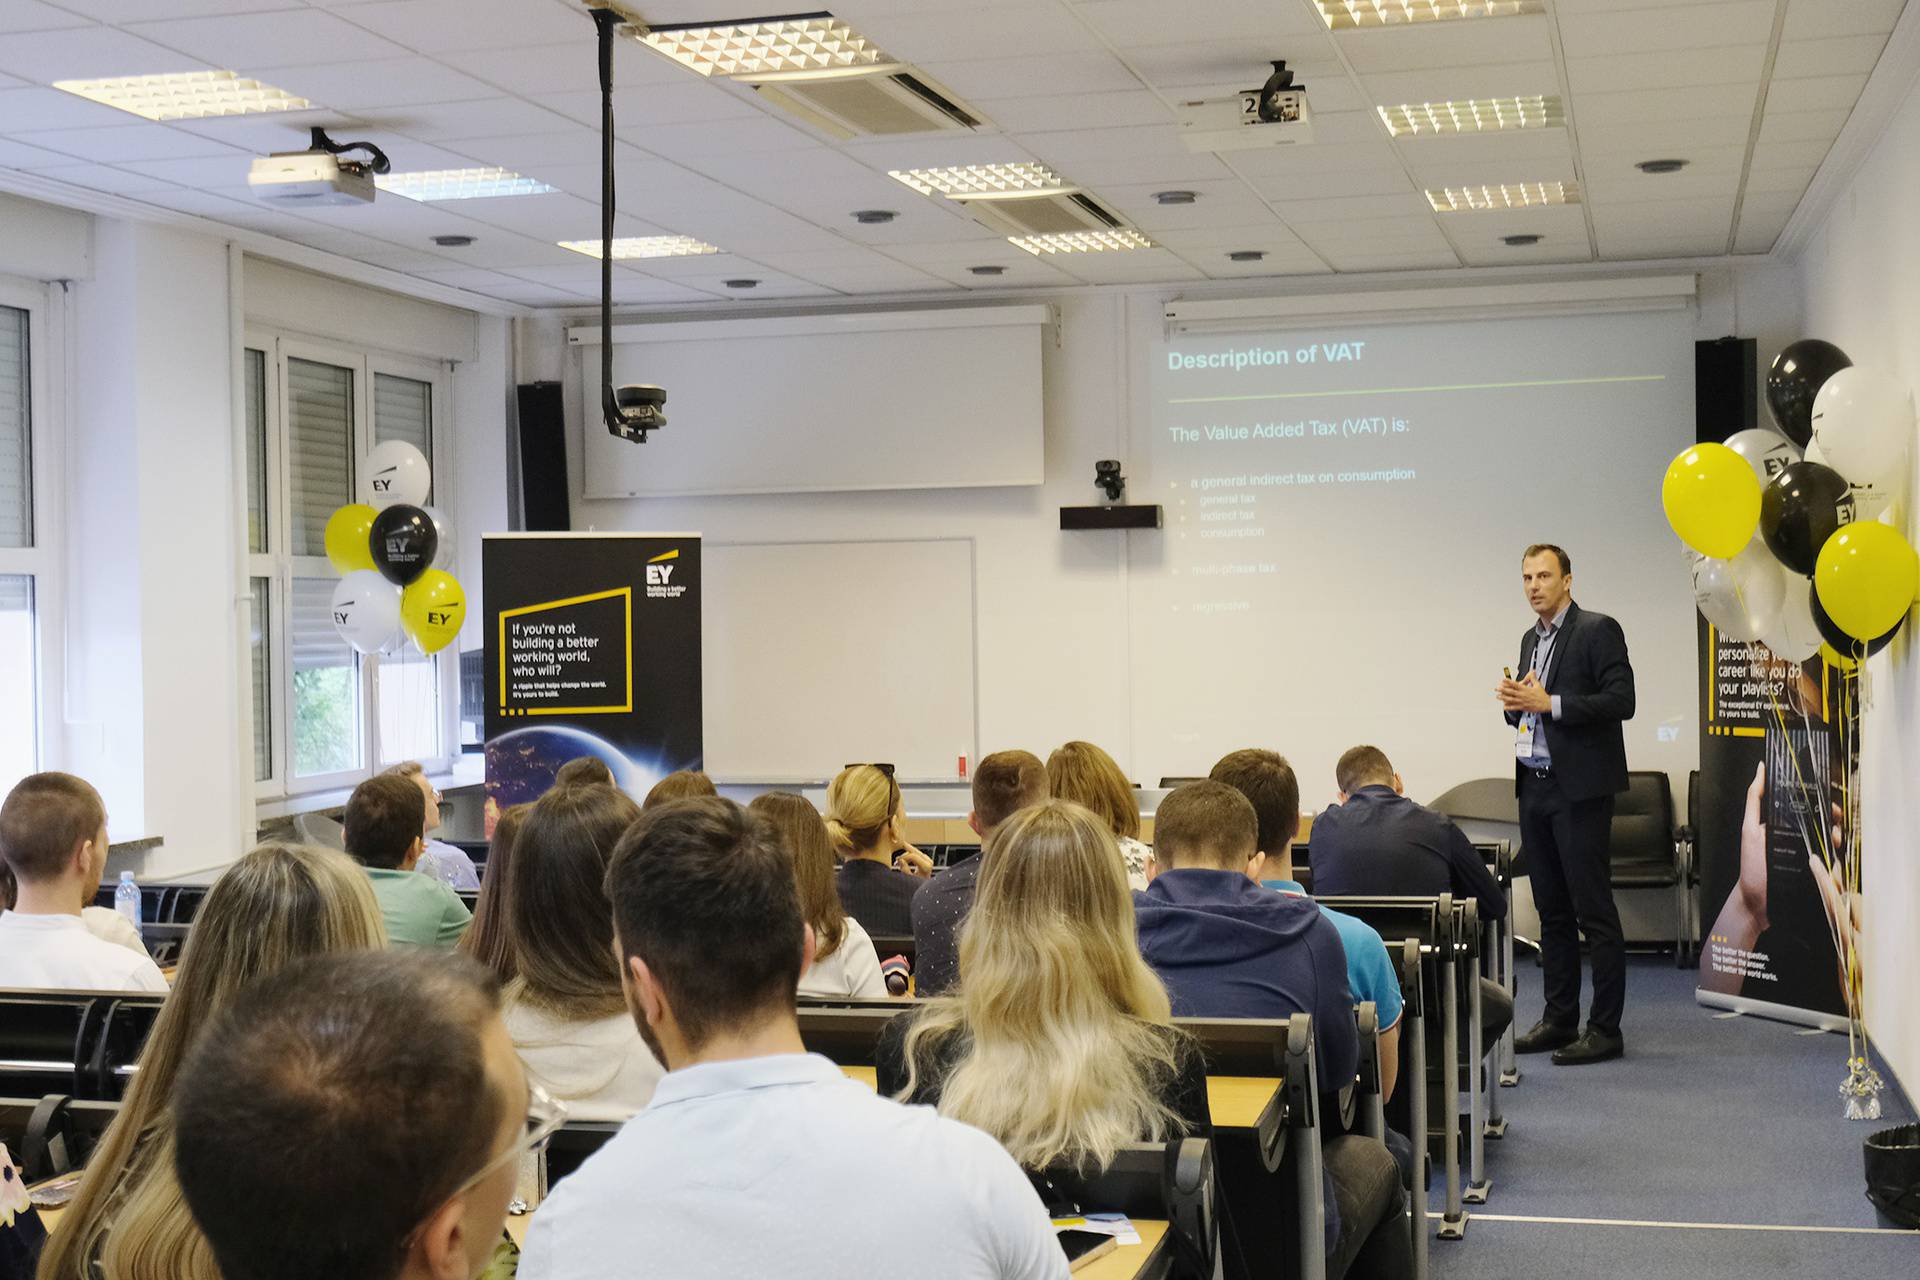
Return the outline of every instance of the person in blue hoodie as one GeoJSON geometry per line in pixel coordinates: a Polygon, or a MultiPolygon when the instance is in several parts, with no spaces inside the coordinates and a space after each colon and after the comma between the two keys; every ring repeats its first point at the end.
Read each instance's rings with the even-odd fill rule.
{"type": "MultiPolygon", "coordinates": [[[[1357,1074],[1358,1043],[1346,956],[1338,930],[1309,898],[1278,894],[1258,883],[1265,859],[1258,846],[1257,814],[1245,795],[1222,783],[1207,781],[1182,786],[1163,799],[1156,813],[1149,886],[1134,896],[1140,951],[1168,988],[1175,1015],[1215,1018],[1285,1018],[1301,1011],[1312,1015],[1323,1113],[1357,1074]]],[[[1350,1275],[1396,1280],[1412,1275],[1411,1241],[1405,1222],[1406,1201],[1395,1159],[1379,1141],[1359,1135],[1341,1135],[1326,1141],[1328,1280],[1350,1275]]]]}

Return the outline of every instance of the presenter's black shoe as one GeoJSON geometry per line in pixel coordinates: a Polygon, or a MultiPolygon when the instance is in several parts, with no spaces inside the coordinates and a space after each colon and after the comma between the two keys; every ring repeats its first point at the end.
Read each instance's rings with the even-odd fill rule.
{"type": "Polygon", "coordinates": [[[1513,1048],[1517,1054],[1528,1054],[1559,1050],[1576,1042],[1580,1035],[1576,1028],[1553,1023],[1543,1019],[1535,1024],[1532,1028],[1516,1037],[1513,1048]]]}
{"type": "Polygon", "coordinates": [[[1590,1027],[1575,1040],[1554,1052],[1551,1059],[1555,1065],[1575,1065],[1613,1060],[1623,1056],[1624,1044],[1622,1035],[1604,1033],[1590,1027]]]}

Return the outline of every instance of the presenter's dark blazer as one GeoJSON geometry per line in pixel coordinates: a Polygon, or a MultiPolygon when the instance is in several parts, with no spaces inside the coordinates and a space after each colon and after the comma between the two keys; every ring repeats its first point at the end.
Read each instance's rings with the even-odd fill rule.
{"type": "MultiPolygon", "coordinates": [[[[1549,656],[1545,690],[1561,699],[1561,719],[1544,714],[1539,718],[1555,775],[1569,800],[1592,799],[1624,791],[1629,783],[1622,725],[1636,713],[1634,678],[1622,629],[1612,617],[1570,604],[1549,656]]],[[[1517,672],[1529,671],[1538,637],[1535,626],[1523,633],[1517,672]]],[[[1518,726],[1520,713],[1507,712],[1507,723],[1518,726]]],[[[1516,793],[1524,765],[1515,760],[1516,793]]]]}

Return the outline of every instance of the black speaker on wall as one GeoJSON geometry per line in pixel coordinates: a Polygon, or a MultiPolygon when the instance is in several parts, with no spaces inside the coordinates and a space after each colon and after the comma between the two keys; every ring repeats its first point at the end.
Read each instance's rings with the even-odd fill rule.
{"type": "Polygon", "coordinates": [[[524,529],[528,531],[568,531],[570,525],[562,393],[559,381],[544,381],[517,386],[518,432],[524,529]]]}
{"type": "Polygon", "coordinates": [[[1756,340],[1730,337],[1695,342],[1696,384],[1696,440],[1702,442],[1723,442],[1731,435],[1757,425],[1757,387],[1756,340]]]}

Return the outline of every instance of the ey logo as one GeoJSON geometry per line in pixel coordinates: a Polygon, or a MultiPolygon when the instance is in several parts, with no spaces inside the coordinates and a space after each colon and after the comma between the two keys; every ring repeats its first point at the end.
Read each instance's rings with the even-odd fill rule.
{"type": "Polygon", "coordinates": [[[441,610],[428,610],[426,616],[427,626],[432,627],[450,626],[454,624],[458,612],[449,608],[441,610]]]}
{"type": "Polygon", "coordinates": [[[383,472],[372,477],[371,482],[372,491],[377,494],[391,493],[394,484],[393,473],[398,468],[388,468],[383,472]]]}
{"type": "Polygon", "coordinates": [[[648,586],[664,586],[668,584],[673,570],[675,566],[668,564],[648,564],[646,568],[646,581],[648,586]]]}

